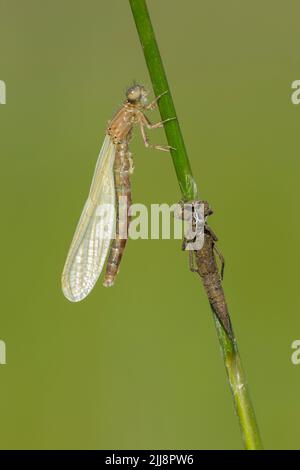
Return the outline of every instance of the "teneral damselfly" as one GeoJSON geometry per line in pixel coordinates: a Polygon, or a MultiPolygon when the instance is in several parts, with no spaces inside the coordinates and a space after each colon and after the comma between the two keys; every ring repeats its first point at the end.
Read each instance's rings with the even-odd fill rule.
{"type": "MultiPolygon", "coordinates": [[[[189,260],[190,270],[199,274],[201,278],[212,309],[228,335],[231,339],[233,337],[232,328],[229,314],[222,285],[225,261],[223,257],[216,246],[218,239],[214,232],[208,225],[206,220],[213,212],[207,201],[193,201],[184,205],[184,214],[187,213],[186,208],[190,209],[190,217],[192,221],[193,232],[197,232],[195,226],[197,222],[197,207],[203,206],[204,218],[204,238],[202,248],[189,250],[189,260]],[[221,262],[221,270],[219,270],[215,255],[216,253],[221,262]]],[[[183,244],[183,250],[189,249],[189,244],[194,243],[194,239],[188,239],[185,237],[183,244]]]]}
{"type": "Polygon", "coordinates": [[[85,298],[93,288],[103,268],[110,247],[104,283],[105,286],[112,286],[119,269],[121,260],[126,243],[129,220],[129,210],[131,202],[131,191],[130,176],[133,171],[132,157],[128,147],[134,125],[139,125],[145,146],[169,152],[170,146],[154,145],[150,144],[146,135],[145,128],[152,129],[163,127],[164,123],[174,118],[170,118],[151,125],[144,111],[156,109],[158,100],[164,93],[147,105],[147,97],[148,93],[143,86],[135,84],[126,91],[126,100],[121,108],[109,123],[103,145],[98,158],[89,194],[74,235],[64,268],[62,276],[62,287],[64,295],[71,301],[76,302],[85,298]],[[127,210],[125,219],[121,220],[119,202],[120,198],[125,199],[127,210]],[[126,233],[124,237],[124,225],[126,233]]]}

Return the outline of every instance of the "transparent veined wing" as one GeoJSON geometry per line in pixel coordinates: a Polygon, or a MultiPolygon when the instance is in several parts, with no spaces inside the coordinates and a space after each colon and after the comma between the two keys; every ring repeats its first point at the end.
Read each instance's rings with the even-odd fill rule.
{"type": "Polygon", "coordinates": [[[85,298],[90,292],[94,286],[102,270],[109,248],[115,224],[115,193],[113,167],[115,156],[115,146],[108,135],[106,136],[98,158],[88,198],[86,202],[74,235],[62,275],[62,287],[65,297],[71,301],[76,302],[85,298]]]}

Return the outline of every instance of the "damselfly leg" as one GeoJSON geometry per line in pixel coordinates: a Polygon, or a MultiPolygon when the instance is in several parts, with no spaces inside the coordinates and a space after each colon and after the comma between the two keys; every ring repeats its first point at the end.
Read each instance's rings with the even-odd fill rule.
{"type": "Polygon", "coordinates": [[[216,244],[214,242],[214,246],[213,248],[219,259],[221,264],[221,268],[220,275],[222,280],[224,279],[225,261],[225,259],[221,252],[219,250],[216,244]]]}
{"type": "Polygon", "coordinates": [[[176,149],[170,146],[166,145],[162,145],[150,144],[146,133],[145,128],[146,127],[149,129],[156,129],[164,127],[164,124],[168,122],[176,119],[176,117],[166,119],[153,124],[149,121],[149,120],[145,115],[141,115],[140,128],[145,147],[163,151],[177,150],[176,149]]]}
{"type": "Polygon", "coordinates": [[[153,110],[157,109],[158,105],[158,102],[161,97],[168,93],[168,90],[166,90],[166,91],[157,96],[153,101],[146,106],[145,107],[146,110],[153,110]]]}
{"type": "Polygon", "coordinates": [[[98,159],[88,197],[77,226],[69,251],[62,275],[62,286],[65,296],[71,301],[76,302],[85,298],[93,288],[102,270],[105,261],[108,254],[104,286],[113,286],[118,271],[128,236],[128,226],[130,222],[131,188],[130,178],[134,167],[129,145],[134,125],[140,126],[146,147],[167,151],[171,150],[171,146],[153,145],[148,142],[144,127],[151,129],[159,128],[172,119],[167,119],[152,125],[144,114],[146,110],[156,109],[158,101],[165,93],[158,96],[149,104],[147,104],[147,90],[141,85],[135,84],[126,90],[126,99],[122,106],[109,123],[104,141],[98,159]]]}

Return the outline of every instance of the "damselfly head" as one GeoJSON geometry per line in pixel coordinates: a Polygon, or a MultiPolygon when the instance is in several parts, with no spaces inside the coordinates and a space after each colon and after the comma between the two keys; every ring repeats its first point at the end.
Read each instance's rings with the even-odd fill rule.
{"type": "Polygon", "coordinates": [[[126,96],[129,103],[136,104],[140,103],[144,106],[147,102],[147,99],[148,93],[144,86],[138,84],[134,84],[134,85],[128,88],[126,92],[126,96]]]}

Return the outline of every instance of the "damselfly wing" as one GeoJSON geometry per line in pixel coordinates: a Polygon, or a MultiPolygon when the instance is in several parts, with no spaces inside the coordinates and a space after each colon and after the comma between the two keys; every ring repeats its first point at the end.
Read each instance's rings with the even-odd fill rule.
{"type": "Polygon", "coordinates": [[[113,167],[115,156],[115,146],[107,134],[98,158],[88,198],[86,202],[74,235],[62,275],[62,286],[63,292],[67,299],[74,302],[80,301],[87,296],[94,286],[101,272],[109,249],[115,221],[115,213],[114,209],[115,199],[115,193],[113,167]]]}

